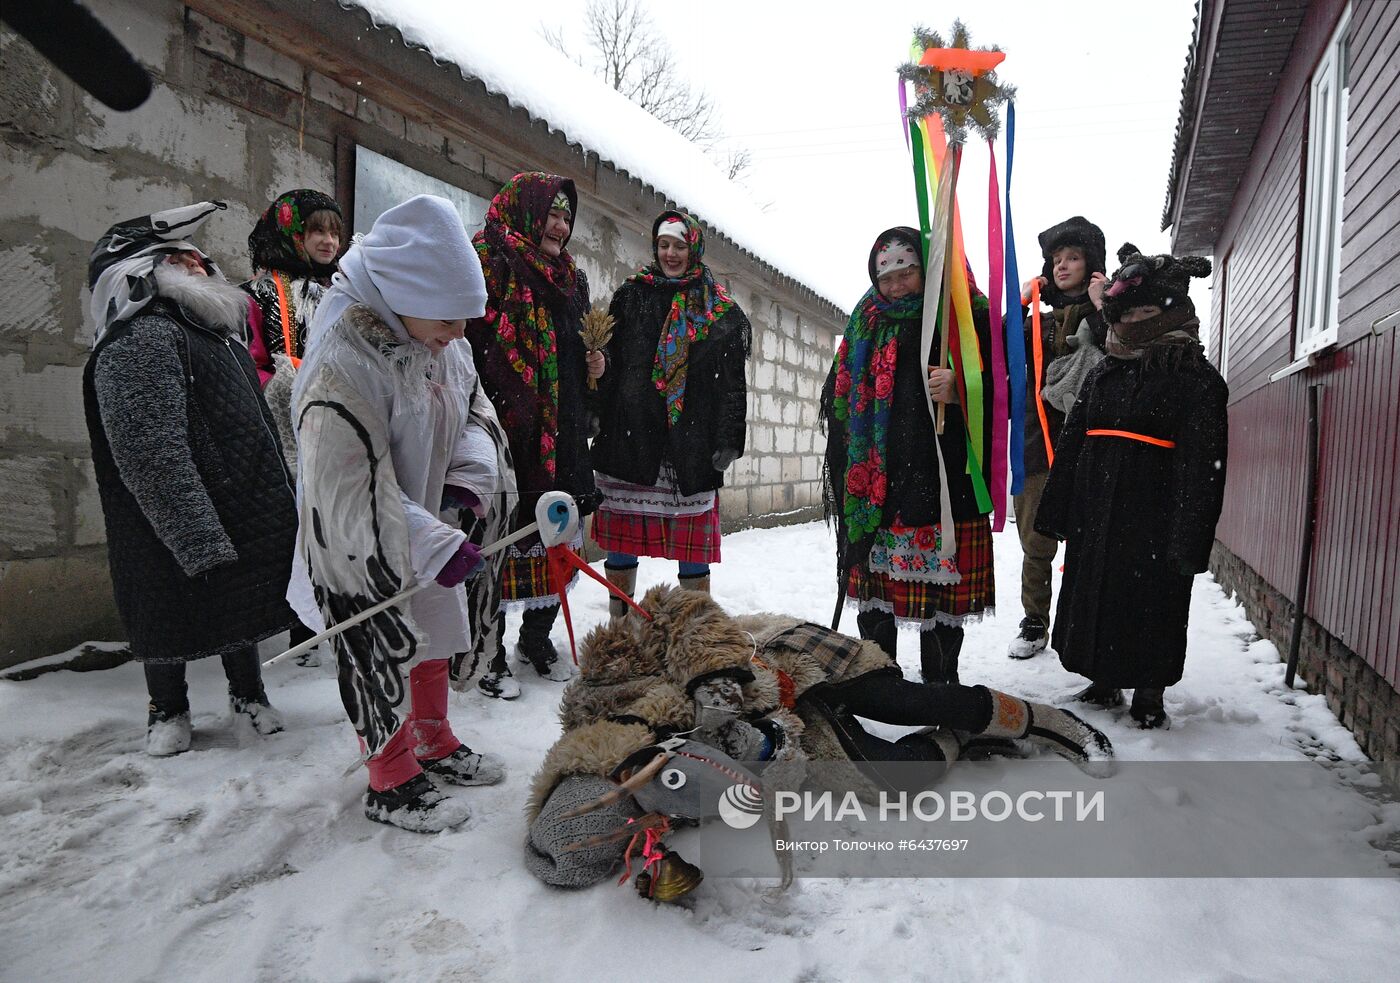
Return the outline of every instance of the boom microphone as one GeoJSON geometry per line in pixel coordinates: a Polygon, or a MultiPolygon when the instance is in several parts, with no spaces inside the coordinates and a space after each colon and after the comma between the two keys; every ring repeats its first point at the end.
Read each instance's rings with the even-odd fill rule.
{"type": "Polygon", "coordinates": [[[120,111],[134,110],[145,102],[151,91],[151,77],[117,39],[93,14],[75,0],[13,0],[0,7],[0,18],[73,82],[110,108],[120,111]]]}

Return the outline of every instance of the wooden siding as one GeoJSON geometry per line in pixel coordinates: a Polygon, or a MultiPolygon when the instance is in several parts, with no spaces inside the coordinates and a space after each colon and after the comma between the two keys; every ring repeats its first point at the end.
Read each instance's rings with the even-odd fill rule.
{"type": "Polygon", "coordinates": [[[1225,507],[1218,530],[1219,541],[1285,596],[1293,597],[1301,542],[1307,385],[1322,383],[1318,517],[1307,614],[1400,690],[1400,344],[1395,327],[1375,335],[1372,323],[1400,308],[1400,58],[1400,3],[1355,0],[1349,30],[1349,92],[1338,342],[1310,369],[1270,384],[1268,376],[1292,361],[1311,74],[1342,9],[1322,1],[1309,9],[1214,252],[1227,259],[1223,288],[1214,296],[1211,324],[1219,329],[1228,295],[1235,314],[1229,349],[1231,445],[1225,507]]]}
{"type": "Polygon", "coordinates": [[[1373,321],[1400,309],[1400,124],[1400,3],[1371,1],[1355,6],[1348,38],[1350,49],[1349,79],[1350,85],[1342,239],[1342,267],[1339,310],[1339,345],[1370,334],[1373,321]]]}

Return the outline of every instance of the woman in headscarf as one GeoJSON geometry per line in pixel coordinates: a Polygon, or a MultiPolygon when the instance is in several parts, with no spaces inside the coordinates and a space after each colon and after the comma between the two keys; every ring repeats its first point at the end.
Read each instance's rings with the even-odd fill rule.
{"type": "Polygon", "coordinates": [[[478,261],[455,209],[446,199],[421,194],[383,213],[367,236],[347,252],[313,323],[309,354],[297,375],[293,398],[300,455],[298,545],[287,598],[310,629],[340,622],[418,583],[428,587],[334,637],[342,699],[367,756],[370,783],[364,801],[367,818],[417,831],[435,831],[460,823],[469,816],[466,805],[438,792],[427,776],[458,785],[493,784],[504,776],[499,763],[470,749],[456,737],[446,718],[449,662],[470,638],[462,582],[482,568],[479,550],[453,522],[462,506],[481,512],[499,499],[498,455],[487,428],[496,415],[480,386],[463,332],[467,318],[481,315],[486,295],[478,261]]]}
{"type": "MultiPolygon", "coordinates": [[[[248,326],[247,347],[258,369],[259,380],[277,425],[278,434],[289,469],[294,476],[297,469],[295,432],[291,422],[291,392],[296,370],[304,356],[308,331],[316,310],[335,270],[335,260],[340,252],[343,228],[341,208],[331,197],[310,189],[296,189],[279,196],[268,206],[247,238],[254,277],[241,285],[257,302],[248,326]]],[[[301,625],[291,631],[290,644],[295,645],[311,637],[301,625]]],[[[298,664],[312,666],[320,664],[314,649],[298,658],[298,664]]]]}
{"type": "MultiPolygon", "coordinates": [[[[848,600],[857,605],[860,637],[873,640],[894,656],[899,622],[919,627],[922,676],[929,683],[956,683],[965,623],[979,619],[995,607],[991,524],[978,505],[968,468],[968,437],[953,370],[923,364],[920,344],[924,278],[919,232],[899,226],[879,234],[867,261],[871,286],[852,313],[821,397],[827,434],[825,503],[838,528],[838,572],[848,600]],[[955,556],[941,557],[945,492],[954,528],[955,556]],[[934,401],[946,404],[944,432],[936,435],[924,389],[934,401]]],[[[988,350],[989,307],[968,274],[975,326],[983,350],[988,350]]]]}
{"type": "MultiPolygon", "coordinates": [[[[723,471],[744,451],[746,423],[745,362],[749,354],[751,330],[747,317],[703,263],[704,241],[700,223],[685,213],[667,209],[652,226],[653,261],[628,278],[613,296],[610,312],[616,322],[606,351],[608,370],[599,387],[599,431],[591,450],[602,501],[593,521],[593,538],[608,555],[604,567],[609,580],[630,596],[635,590],[639,554],[677,560],[681,587],[709,591],[709,564],[720,560],[720,521],[717,490],[724,484],[723,471]]],[[[625,614],[624,602],[612,597],[609,608],[616,618],[625,614]]]]}
{"type": "MultiPolygon", "coordinates": [[[[514,465],[519,498],[512,530],[532,522],[539,495],[556,489],[574,496],[582,516],[593,512],[598,498],[587,444],[586,379],[603,375],[604,354],[586,352],[580,336],[583,315],[589,308],[588,280],[566,249],[579,207],[574,182],[558,175],[528,172],[515,175],[493,198],[483,230],[472,239],[485,276],[487,298],[485,315],[468,323],[467,334],[485,390],[499,411],[514,465]]],[[[504,604],[524,607],[517,654],[545,678],[561,681],[570,678],[572,666],[561,660],[549,636],[559,609],[542,542],[535,534],[508,549],[498,571],[487,571],[500,582],[502,605],[495,614],[495,650],[478,686],[487,695],[510,699],[520,693],[506,662],[504,647],[504,604]]]]}

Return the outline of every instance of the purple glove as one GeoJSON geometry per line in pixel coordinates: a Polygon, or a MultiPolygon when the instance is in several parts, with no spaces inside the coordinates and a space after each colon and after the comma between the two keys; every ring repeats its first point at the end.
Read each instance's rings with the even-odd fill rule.
{"type": "Polygon", "coordinates": [[[449,484],[444,486],[441,500],[443,509],[475,509],[480,503],[479,497],[469,489],[459,486],[449,484]]]}
{"type": "Polygon", "coordinates": [[[480,571],[484,565],[479,547],[470,542],[464,540],[455,553],[441,569],[434,579],[443,588],[451,588],[455,587],[480,571]]]}

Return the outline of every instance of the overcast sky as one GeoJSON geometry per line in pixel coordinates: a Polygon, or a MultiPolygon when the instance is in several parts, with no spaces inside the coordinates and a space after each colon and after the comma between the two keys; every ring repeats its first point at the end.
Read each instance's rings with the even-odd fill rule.
{"type": "MultiPolygon", "coordinates": [[[[959,15],[970,29],[974,46],[997,44],[1008,54],[997,76],[1018,89],[1013,204],[1022,280],[1040,269],[1036,232],[1078,213],[1104,228],[1112,272],[1114,250],[1127,239],[1153,253],[1168,249],[1168,235],[1159,231],[1184,68],[1193,28],[1194,0],[1163,0],[1129,5],[1118,0],[1082,0],[1058,4],[1017,0],[927,0],[918,4],[726,0],[684,3],[648,1],[647,7],[691,80],[711,94],[730,138],[751,151],[755,162],[744,180],[754,198],[785,231],[820,253],[829,292],[855,302],[866,287],[865,259],[876,233],[894,224],[916,224],[912,171],[899,123],[895,69],[907,57],[912,29],[917,22],[946,34],[959,15]]],[[[987,155],[984,144],[968,143],[958,193],[974,272],[986,284],[987,155]]],[[[526,7],[519,29],[562,26],[567,41],[581,45],[582,5],[578,0],[541,0],[526,7]]],[[[1004,143],[998,140],[997,155],[1004,173],[1004,143]]]]}

